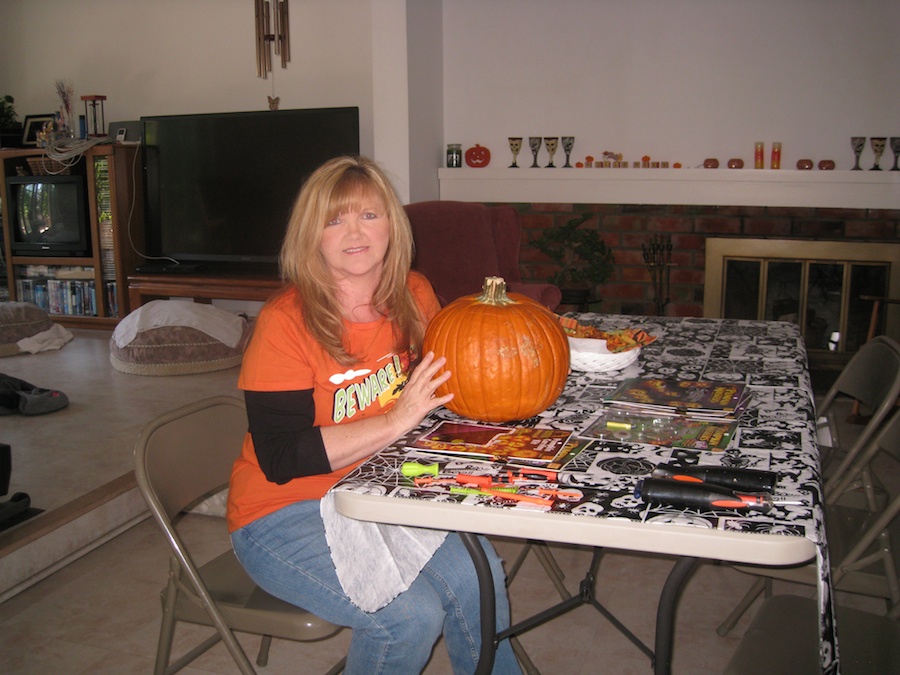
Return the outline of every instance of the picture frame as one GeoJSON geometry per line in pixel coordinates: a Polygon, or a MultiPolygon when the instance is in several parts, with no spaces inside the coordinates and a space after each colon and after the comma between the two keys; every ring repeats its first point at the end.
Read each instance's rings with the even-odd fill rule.
{"type": "Polygon", "coordinates": [[[54,120],[55,114],[43,114],[41,115],[26,115],[23,127],[23,138],[22,142],[24,147],[37,147],[37,136],[46,122],[54,120]]]}

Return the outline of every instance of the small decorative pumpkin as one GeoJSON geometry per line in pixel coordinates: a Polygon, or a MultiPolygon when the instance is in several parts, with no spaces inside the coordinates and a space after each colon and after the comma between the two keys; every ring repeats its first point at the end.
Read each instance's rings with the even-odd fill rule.
{"type": "Polygon", "coordinates": [[[450,410],[466,418],[490,422],[506,422],[526,419],[543,411],[556,401],[564,387],[569,369],[569,347],[567,338],[555,315],[539,303],[521,294],[506,292],[506,283],[501,277],[487,277],[484,282],[483,293],[462,297],[443,308],[430,323],[424,339],[423,351],[447,358],[446,368],[452,372],[450,379],[437,390],[438,397],[452,391],[455,397],[446,405],[450,410]]]}
{"type": "Polygon", "coordinates": [[[489,149],[478,144],[474,145],[476,146],[468,148],[465,154],[465,159],[468,166],[474,168],[479,168],[487,166],[490,162],[491,154],[489,149]]]}

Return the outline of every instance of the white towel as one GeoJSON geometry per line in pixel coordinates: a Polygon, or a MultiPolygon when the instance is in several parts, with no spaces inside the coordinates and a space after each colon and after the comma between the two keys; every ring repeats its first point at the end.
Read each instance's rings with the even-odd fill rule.
{"type": "Polygon", "coordinates": [[[155,328],[170,326],[190,327],[201,331],[232,348],[237,347],[243,335],[244,321],[241,317],[210,305],[186,301],[154,300],[137,308],[120,321],[112,334],[118,348],[124,348],[134,340],[138,333],[155,328]]]}
{"type": "Polygon", "coordinates": [[[20,340],[16,343],[18,348],[23,352],[36,353],[43,351],[60,349],[68,342],[73,339],[73,334],[61,325],[57,324],[53,324],[50,328],[34,335],[20,340]]]}
{"type": "Polygon", "coordinates": [[[341,586],[351,601],[363,611],[373,612],[383,607],[408,588],[445,539],[447,532],[427,529],[384,524],[358,520],[343,516],[335,509],[333,492],[329,492],[321,499],[320,510],[325,526],[326,537],[341,586]]]}

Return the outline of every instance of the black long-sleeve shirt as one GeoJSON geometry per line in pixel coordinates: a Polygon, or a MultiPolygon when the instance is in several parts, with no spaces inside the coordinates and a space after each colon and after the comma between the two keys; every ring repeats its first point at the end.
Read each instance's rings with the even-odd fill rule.
{"type": "Polygon", "coordinates": [[[248,391],[244,393],[249,423],[249,429],[259,465],[268,480],[278,484],[284,484],[295,478],[327,473],[332,471],[325,449],[320,428],[314,426],[315,408],[312,389],[295,391],[267,392],[248,391]]]}

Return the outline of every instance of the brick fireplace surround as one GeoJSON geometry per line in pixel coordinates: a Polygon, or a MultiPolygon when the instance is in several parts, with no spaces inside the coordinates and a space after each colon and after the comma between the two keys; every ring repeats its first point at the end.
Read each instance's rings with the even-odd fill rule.
{"type": "Polygon", "coordinates": [[[675,316],[703,316],[705,261],[705,242],[707,237],[731,237],[788,239],[797,241],[797,254],[802,255],[803,240],[823,240],[897,244],[900,240],[900,209],[870,209],[794,207],[655,205],[558,203],[515,203],[522,217],[524,238],[520,261],[523,280],[542,281],[553,271],[544,255],[529,245],[545,227],[566,222],[577,215],[587,213],[594,214],[583,226],[597,228],[615,254],[616,270],[612,279],[601,287],[602,301],[593,308],[602,312],[631,314],[655,313],[654,297],[649,275],[644,263],[641,245],[648,243],[654,233],[671,234],[673,247],[670,298],[666,313],[675,316]]]}

